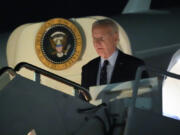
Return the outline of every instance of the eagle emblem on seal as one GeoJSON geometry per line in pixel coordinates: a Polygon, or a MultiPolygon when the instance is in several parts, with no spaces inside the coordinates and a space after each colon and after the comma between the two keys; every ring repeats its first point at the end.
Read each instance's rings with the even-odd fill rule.
{"type": "Polygon", "coordinates": [[[51,54],[54,55],[56,55],[58,57],[64,57],[62,56],[67,55],[68,50],[69,50],[71,45],[69,44],[67,44],[67,39],[68,35],[66,33],[58,31],[59,32],[56,32],[52,33],[49,40],[50,40],[50,44],[51,44],[53,50],[51,54]]]}

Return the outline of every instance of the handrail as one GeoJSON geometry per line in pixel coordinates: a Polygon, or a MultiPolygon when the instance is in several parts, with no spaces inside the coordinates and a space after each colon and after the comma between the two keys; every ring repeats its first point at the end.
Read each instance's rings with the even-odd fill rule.
{"type": "Polygon", "coordinates": [[[87,89],[83,87],[77,83],[74,82],[62,77],[50,72],[40,68],[31,64],[24,62],[20,62],[22,63],[17,64],[14,69],[15,71],[19,71],[20,69],[24,67],[30,70],[32,70],[36,72],[46,76],[50,78],[54,79],[65,84],[75,88],[75,90],[79,89],[85,92],[86,96],[87,96],[87,100],[90,101],[91,99],[91,97],[87,89]]]}
{"type": "Polygon", "coordinates": [[[146,67],[146,69],[152,72],[158,73],[159,74],[168,76],[173,78],[180,79],[180,75],[170,72],[166,71],[167,70],[162,70],[151,66],[149,65],[144,66],[146,67]]]}
{"type": "Polygon", "coordinates": [[[135,81],[132,89],[133,89],[132,99],[131,106],[132,104],[132,108],[134,108],[136,100],[138,89],[138,85],[140,81],[142,74],[142,72],[147,70],[153,72],[163,75],[165,75],[173,78],[178,79],[180,80],[180,75],[173,73],[163,70],[161,70],[157,68],[147,65],[145,66],[141,66],[137,68],[136,72],[135,81]]]}
{"type": "Polygon", "coordinates": [[[10,67],[4,67],[0,69],[0,76],[4,73],[8,71],[9,71],[10,74],[14,76],[16,73],[14,69],[10,67]]]}

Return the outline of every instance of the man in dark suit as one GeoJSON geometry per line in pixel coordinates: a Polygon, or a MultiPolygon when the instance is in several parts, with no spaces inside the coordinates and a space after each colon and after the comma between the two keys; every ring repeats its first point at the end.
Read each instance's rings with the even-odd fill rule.
{"type": "MultiPolygon", "coordinates": [[[[82,76],[81,83],[85,88],[89,88],[91,86],[106,84],[113,83],[122,82],[132,80],[136,79],[135,78],[136,71],[139,66],[144,65],[143,61],[135,57],[125,54],[119,50],[118,50],[116,46],[119,40],[119,34],[117,25],[111,20],[109,19],[102,19],[104,20],[99,20],[93,23],[92,28],[92,35],[94,47],[96,51],[100,57],[96,58],[92,60],[82,67],[82,76]]],[[[144,72],[142,77],[148,77],[148,76],[147,72],[144,72]]]]}

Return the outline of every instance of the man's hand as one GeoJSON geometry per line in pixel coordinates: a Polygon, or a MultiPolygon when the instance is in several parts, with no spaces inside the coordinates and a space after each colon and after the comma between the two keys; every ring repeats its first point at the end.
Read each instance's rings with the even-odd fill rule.
{"type": "Polygon", "coordinates": [[[88,98],[85,92],[81,90],[77,91],[79,92],[79,95],[80,99],[85,100],[83,101],[89,102],[88,98]]]}

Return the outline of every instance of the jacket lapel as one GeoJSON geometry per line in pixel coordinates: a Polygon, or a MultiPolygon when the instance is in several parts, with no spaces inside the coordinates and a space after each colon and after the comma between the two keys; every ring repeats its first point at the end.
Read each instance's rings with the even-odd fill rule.
{"type": "Polygon", "coordinates": [[[124,54],[120,51],[118,51],[118,55],[115,63],[114,69],[112,74],[110,83],[114,83],[120,80],[121,77],[118,75],[122,74],[119,72],[123,71],[120,69],[122,69],[124,64],[122,60],[122,59],[124,56],[124,54]]]}
{"type": "Polygon", "coordinates": [[[93,66],[94,67],[91,67],[92,72],[90,73],[91,75],[91,79],[90,79],[92,83],[91,85],[96,85],[97,80],[97,76],[99,68],[100,57],[96,58],[98,59],[95,59],[93,66]]]}

